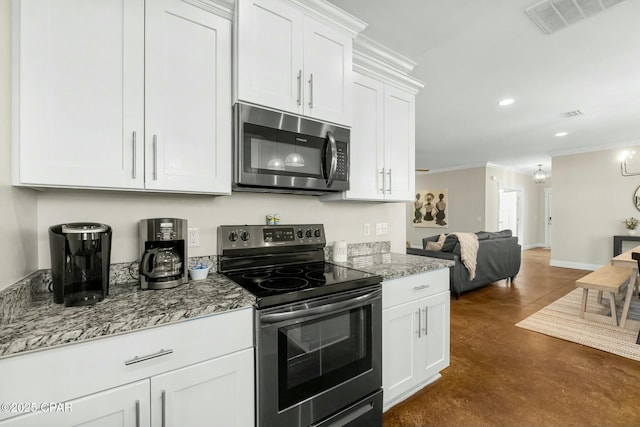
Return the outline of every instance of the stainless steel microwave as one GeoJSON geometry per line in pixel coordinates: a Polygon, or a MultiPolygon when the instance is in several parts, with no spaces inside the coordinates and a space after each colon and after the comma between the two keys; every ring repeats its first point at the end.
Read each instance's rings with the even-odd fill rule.
{"type": "Polygon", "coordinates": [[[333,192],[349,190],[349,147],[350,129],[241,103],[236,103],[234,107],[234,191],[244,191],[297,193],[318,195],[333,192]]]}

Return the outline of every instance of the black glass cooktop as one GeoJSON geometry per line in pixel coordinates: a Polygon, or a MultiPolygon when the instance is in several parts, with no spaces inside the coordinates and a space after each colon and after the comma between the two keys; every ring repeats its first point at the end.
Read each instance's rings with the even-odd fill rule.
{"type": "Polygon", "coordinates": [[[382,277],[350,268],[324,262],[309,263],[238,271],[224,274],[231,280],[243,287],[256,296],[258,308],[262,308],[292,302],[371,285],[382,282],[382,277]]]}

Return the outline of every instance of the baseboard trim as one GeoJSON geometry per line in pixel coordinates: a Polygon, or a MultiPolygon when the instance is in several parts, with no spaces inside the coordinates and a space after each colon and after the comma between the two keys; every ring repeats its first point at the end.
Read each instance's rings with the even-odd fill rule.
{"type": "Polygon", "coordinates": [[[579,263],[566,261],[556,260],[550,260],[550,265],[554,267],[559,267],[575,269],[582,270],[587,270],[594,271],[604,266],[600,264],[595,264],[579,263]]]}

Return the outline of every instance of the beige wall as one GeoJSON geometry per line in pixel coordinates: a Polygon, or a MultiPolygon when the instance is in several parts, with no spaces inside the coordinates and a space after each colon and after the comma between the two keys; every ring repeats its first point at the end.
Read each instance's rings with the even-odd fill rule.
{"type": "Polygon", "coordinates": [[[413,203],[406,203],[407,228],[406,232],[408,241],[414,246],[422,246],[422,238],[445,232],[474,232],[484,228],[485,212],[485,167],[468,169],[433,173],[420,174],[416,176],[416,191],[432,189],[446,188],[448,193],[448,216],[447,220],[448,228],[437,228],[415,227],[411,220],[414,215],[413,203]]]}
{"type": "Polygon", "coordinates": [[[11,188],[11,72],[11,1],[3,0],[0,4],[0,261],[0,289],[23,277],[35,269],[37,264],[36,227],[36,194],[31,190],[11,188]]]}
{"type": "Polygon", "coordinates": [[[266,213],[280,213],[282,223],[325,223],[328,243],[344,239],[350,243],[387,240],[392,241],[392,251],[405,252],[405,203],[374,203],[320,202],[317,197],[306,196],[244,193],[220,197],[72,190],[47,190],[43,192],[10,186],[10,153],[11,57],[10,48],[11,1],[1,0],[0,5],[0,204],[1,208],[0,229],[0,290],[38,268],[46,268],[50,266],[47,229],[50,225],[70,221],[95,221],[107,223],[114,228],[112,262],[128,262],[138,258],[138,219],[161,216],[172,216],[189,219],[189,225],[201,227],[201,247],[189,249],[192,256],[217,254],[215,232],[217,225],[228,224],[263,223],[266,213]],[[388,235],[375,236],[375,222],[388,222],[388,235]],[[363,236],[363,223],[371,223],[372,236],[363,236]]]}
{"type": "Polygon", "coordinates": [[[550,180],[544,185],[535,184],[532,176],[493,166],[488,166],[452,171],[422,174],[416,176],[416,191],[432,188],[447,188],[449,201],[449,227],[445,229],[415,227],[411,221],[414,211],[412,202],[406,205],[407,225],[407,238],[413,246],[421,246],[421,239],[442,232],[452,232],[498,231],[499,193],[500,188],[521,190],[522,208],[523,234],[520,241],[524,249],[544,245],[544,186],[550,186],[550,180]]]}
{"type": "MultiPolygon", "coordinates": [[[[633,204],[633,195],[640,182],[640,176],[630,177],[621,177],[619,157],[621,150],[610,150],[553,157],[553,201],[552,206],[553,226],[551,260],[552,265],[577,268],[592,269],[608,263],[612,255],[612,235],[627,234],[622,220],[628,217],[640,217],[640,213],[633,204]]],[[[640,151],[638,146],[635,151],[640,151]]]]}

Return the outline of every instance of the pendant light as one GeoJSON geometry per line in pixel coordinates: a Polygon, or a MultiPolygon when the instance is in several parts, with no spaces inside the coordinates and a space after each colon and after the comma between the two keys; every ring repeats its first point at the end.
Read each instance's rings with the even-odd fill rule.
{"type": "Polygon", "coordinates": [[[538,169],[534,174],[534,179],[537,184],[545,183],[547,177],[547,173],[541,169],[542,164],[538,164],[538,169]]]}

